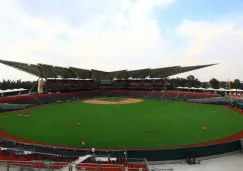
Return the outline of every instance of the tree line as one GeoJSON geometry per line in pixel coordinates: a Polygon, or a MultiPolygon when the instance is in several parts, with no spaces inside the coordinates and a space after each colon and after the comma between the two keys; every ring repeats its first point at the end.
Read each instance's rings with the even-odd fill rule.
{"type": "Polygon", "coordinates": [[[23,88],[26,89],[30,89],[35,85],[36,81],[30,81],[14,80],[5,80],[3,79],[0,83],[0,90],[13,89],[23,88]]]}
{"type": "MultiPolygon", "coordinates": [[[[183,78],[175,78],[165,79],[171,84],[171,88],[180,87],[178,86],[185,87],[196,87],[196,88],[200,87],[207,88],[211,88],[209,87],[216,89],[223,88],[227,89],[228,87],[228,82],[226,81],[221,81],[215,78],[210,79],[208,82],[202,82],[192,75],[187,76],[189,77],[183,78]]],[[[0,83],[0,89],[2,90],[20,88],[31,89],[34,85],[34,89],[36,89],[37,86],[36,81],[31,81],[13,80],[2,80],[0,83]]],[[[238,79],[236,79],[230,82],[230,87],[233,89],[243,89],[243,83],[238,79]]]]}
{"type": "Polygon", "coordinates": [[[243,89],[243,83],[238,79],[234,79],[232,82],[231,80],[228,84],[228,81],[221,81],[215,78],[210,79],[208,82],[202,82],[192,75],[187,76],[189,77],[183,78],[172,78],[168,80],[168,81],[176,87],[180,86],[183,87],[193,87],[200,88],[198,87],[207,88],[212,88],[216,89],[223,88],[228,89],[230,84],[230,88],[233,89],[243,89]]]}

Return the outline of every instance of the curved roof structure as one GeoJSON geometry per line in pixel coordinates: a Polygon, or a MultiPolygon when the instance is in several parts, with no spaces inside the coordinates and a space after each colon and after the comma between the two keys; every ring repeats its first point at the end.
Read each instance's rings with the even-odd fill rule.
{"type": "Polygon", "coordinates": [[[136,78],[165,78],[174,75],[203,68],[215,65],[217,64],[202,65],[182,67],[180,66],[176,66],[160,68],[153,69],[149,68],[142,69],[136,70],[125,70],[115,71],[109,72],[92,69],[91,70],[72,67],[66,68],[58,66],[54,66],[46,64],[30,64],[10,61],[4,60],[0,60],[0,63],[14,68],[25,72],[41,78],[59,78],[66,79],[73,78],[82,79],[105,80],[121,79],[136,78]]]}

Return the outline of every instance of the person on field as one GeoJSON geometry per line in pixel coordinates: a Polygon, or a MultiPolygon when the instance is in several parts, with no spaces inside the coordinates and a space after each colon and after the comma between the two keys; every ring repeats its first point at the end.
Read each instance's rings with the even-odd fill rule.
{"type": "Polygon", "coordinates": [[[206,124],[204,124],[204,131],[206,131],[206,124]]]}
{"type": "Polygon", "coordinates": [[[92,148],[91,150],[92,152],[91,157],[91,161],[95,162],[95,158],[96,156],[95,152],[95,148],[92,148]]]}
{"type": "Polygon", "coordinates": [[[95,148],[92,148],[91,150],[93,155],[95,152],[95,148]]]}
{"type": "Polygon", "coordinates": [[[147,127],[148,132],[150,132],[150,126],[147,127]]]}
{"type": "Polygon", "coordinates": [[[83,138],[82,143],[82,145],[85,145],[85,140],[83,138]]]}
{"type": "Polygon", "coordinates": [[[29,118],[30,117],[27,113],[23,115],[25,116],[23,117],[29,118]]]}
{"type": "Polygon", "coordinates": [[[19,116],[22,117],[23,116],[21,111],[20,113],[19,111],[19,116]]]}
{"type": "Polygon", "coordinates": [[[119,102],[117,102],[117,108],[121,107],[120,106],[119,102]]]}
{"type": "Polygon", "coordinates": [[[198,108],[196,108],[196,111],[198,111],[198,108]]]}
{"type": "Polygon", "coordinates": [[[79,119],[77,123],[78,123],[79,126],[80,124],[80,120],[79,119]]]}

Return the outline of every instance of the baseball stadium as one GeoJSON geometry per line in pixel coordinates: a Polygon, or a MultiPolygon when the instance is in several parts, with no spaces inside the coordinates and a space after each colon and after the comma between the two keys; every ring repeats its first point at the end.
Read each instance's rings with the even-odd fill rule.
{"type": "MultiPolygon", "coordinates": [[[[215,64],[182,67],[176,66],[152,69],[148,68],[137,70],[123,70],[110,72],[93,69],[89,70],[71,67],[67,68],[46,64],[32,64],[1,60],[0,63],[35,76],[39,79],[33,87],[37,87],[37,92],[28,89],[28,93],[11,94],[11,96],[1,96],[0,101],[0,160],[4,167],[11,170],[27,169],[40,170],[117,170],[151,170],[150,164],[174,161],[184,161],[198,164],[203,159],[240,151],[242,147],[243,131],[243,103],[241,98],[233,97],[231,92],[224,96],[219,95],[213,91],[204,91],[195,88],[189,91],[182,91],[178,89],[171,90],[167,88],[174,83],[167,78],[178,74],[200,69],[205,70],[209,67],[213,67],[215,64]]],[[[173,168],[163,169],[171,171],[173,168]]]]}

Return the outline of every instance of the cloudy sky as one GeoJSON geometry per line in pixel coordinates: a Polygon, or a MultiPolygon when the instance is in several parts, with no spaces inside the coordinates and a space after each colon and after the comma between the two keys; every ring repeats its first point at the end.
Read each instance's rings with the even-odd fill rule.
{"type": "MultiPolygon", "coordinates": [[[[125,69],[131,70],[145,68],[156,68],[177,65],[186,66],[215,63],[219,63],[219,65],[180,75],[184,77],[192,73],[201,80],[206,81],[213,77],[223,80],[239,78],[243,80],[243,0],[0,0],[0,58],[3,59],[36,64],[37,63],[43,63],[66,67],[72,66],[87,69],[95,69],[107,71],[111,71],[125,69]]],[[[37,79],[30,75],[0,64],[0,79],[16,79],[30,80],[37,79]]]]}

